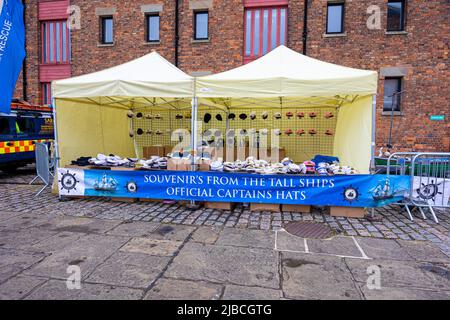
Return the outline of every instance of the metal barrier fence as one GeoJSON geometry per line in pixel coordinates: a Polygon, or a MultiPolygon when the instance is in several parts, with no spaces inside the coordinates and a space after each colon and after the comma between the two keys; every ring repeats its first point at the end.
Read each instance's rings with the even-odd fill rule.
{"type": "Polygon", "coordinates": [[[52,161],[50,160],[49,149],[46,143],[36,143],[35,148],[36,162],[36,166],[37,176],[30,184],[39,178],[45,183],[44,187],[36,194],[36,198],[38,196],[51,184],[53,175],[51,171],[52,165],[52,161]]]}
{"type": "Polygon", "coordinates": [[[411,185],[410,189],[403,202],[398,204],[404,206],[409,216],[410,220],[414,220],[412,213],[413,210],[418,210],[423,218],[428,219],[424,209],[428,209],[434,221],[439,222],[435,209],[438,208],[443,209],[450,208],[450,153],[412,153],[401,152],[392,154],[388,159],[386,166],[380,169],[385,170],[387,175],[409,175],[411,185]]]}

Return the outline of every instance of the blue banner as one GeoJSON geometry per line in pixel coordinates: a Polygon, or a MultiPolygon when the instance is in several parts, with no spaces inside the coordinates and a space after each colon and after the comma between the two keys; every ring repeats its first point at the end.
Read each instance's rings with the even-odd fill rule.
{"type": "Polygon", "coordinates": [[[25,29],[23,17],[23,12],[24,8],[22,4],[21,0],[0,0],[0,86],[1,90],[0,97],[0,112],[5,113],[10,113],[11,102],[16,84],[18,78],[21,70],[23,60],[25,57],[25,29]]]}
{"type": "Polygon", "coordinates": [[[314,205],[333,206],[370,207],[378,207],[397,202],[403,199],[410,189],[410,176],[359,175],[314,176],[292,175],[265,175],[238,173],[164,171],[121,171],[66,169],[62,168],[58,170],[59,191],[61,195],[76,196],[96,196],[100,197],[158,199],[256,203],[314,205]]]}

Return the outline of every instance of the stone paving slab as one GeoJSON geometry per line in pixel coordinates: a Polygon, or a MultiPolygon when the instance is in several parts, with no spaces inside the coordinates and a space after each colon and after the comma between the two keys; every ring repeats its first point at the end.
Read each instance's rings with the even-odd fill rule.
{"type": "Polygon", "coordinates": [[[125,287],[146,289],[151,283],[155,281],[158,276],[167,265],[170,259],[166,257],[151,256],[146,254],[138,253],[123,252],[121,251],[114,254],[103,263],[87,278],[87,282],[108,284],[116,286],[121,286],[125,287]]]}
{"type": "Polygon", "coordinates": [[[142,290],[107,285],[99,284],[93,284],[81,283],[81,290],[68,290],[65,281],[55,280],[50,280],[35,290],[28,296],[24,299],[29,300],[136,300],[141,298],[143,294],[142,290]]]}
{"type": "Polygon", "coordinates": [[[147,300],[218,300],[223,292],[223,285],[200,281],[192,281],[162,278],[157,281],[155,285],[147,294],[144,299],[147,300]]]}
{"type": "Polygon", "coordinates": [[[0,248],[0,283],[4,282],[10,278],[20,273],[24,270],[43,260],[47,256],[42,253],[37,253],[25,252],[17,250],[11,249],[6,249],[0,248]]]}
{"type": "Polygon", "coordinates": [[[424,241],[409,241],[397,240],[397,242],[408,254],[410,256],[417,261],[440,262],[448,263],[450,260],[450,258],[441,251],[438,246],[432,244],[424,241]]]}
{"type": "Polygon", "coordinates": [[[390,240],[382,239],[376,239],[370,238],[358,237],[356,239],[363,250],[368,257],[375,259],[383,259],[402,260],[406,261],[411,260],[415,259],[410,255],[406,249],[401,246],[398,242],[390,240]]]}
{"type": "Polygon", "coordinates": [[[362,299],[361,294],[355,285],[350,272],[347,267],[343,258],[323,256],[316,256],[309,254],[282,252],[282,271],[283,276],[282,289],[286,298],[297,299],[321,299],[326,300],[333,299],[362,299]]]}
{"type": "Polygon", "coordinates": [[[283,294],[281,290],[270,289],[266,288],[255,287],[251,287],[232,285],[226,285],[224,293],[222,299],[225,300],[278,300],[283,298],[283,294]]]}
{"type": "Polygon", "coordinates": [[[209,228],[198,228],[192,235],[192,241],[207,244],[214,244],[217,240],[222,230],[220,227],[211,227],[209,228]]]}
{"type": "Polygon", "coordinates": [[[67,279],[67,267],[71,265],[76,265],[80,267],[82,272],[82,279],[84,279],[94,270],[107,258],[129,241],[128,237],[121,237],[98,235],[86,235],[75,242],[70,244],[59,251],[46,258],[41,262],[24,273],[28,275],[41,276],[59,279],[67,279]]]}
{"type": "Polygon", "coordinates": [[[123,252],[136,253],[141,253],[149,255],[164,256],[173,256],[180,246],[181,246],[182,242],[178,241],[162,240],[151,239],[145,238],[134,238],[119,250],[123,252]]]}
{"type": "Polygon", "coordinates": [[[120,224],[111,230],[107,232],[110,235],[126,236],[133,237],[146,237],[151,236],[151,233],[161,225],[159,223],[143,222],[126,222],[120,224]]]}
{"type": "Polygon", "coordinates": [[[272,250],[264,249],[223,246],[204,245],[196,243],[187,243],[169,267],[165,275],[171,278],[195,280],[201,280],[215,282],[223,282],[251,286],[258,286],[270,288],[279,288],[278,261],[278,254],[272,250]]]}
{"type": "Polygon", "coordinates": [[[274,232],[266,231],[252,230],[229,228],[225,228],[221,233],[216,243],[217,245],[228,246],[236,246],[245,247],[260,248],[273,249],[275,241],[275,236],[274,232]]]}
{"type": "Polygon", "coordinates": [[[41,285],[47,281],[47,279],[28,276],[24,276],[20,275],[11,279],[0,285],[0,300],[19,300],[24,298],[34,289],[41,285]]]}
{"type": "Polygon", "coordinates": [[[71,217],[63,216],[51,219],[43,225],[36,225],[36,227],[40,227],[54,231],[61,232],[67,231],[67,232],[92,233],[105,233],[110,230],[122,223],[121,221],[106,221],[81,217],[71,217]]]}
{"type": "Polygon", "coordinates": [[[346,262],[356,281],[366,283],[368,276],[368,267],[373,266],[379,266],[381,274],[381,286],[398,287],[403,287],[413,289],[427,289],[435,291],[437,290],[442,291],[450,290],[450,271],[449,264],[408,261],[410,262],[391,260],[365,260],[347,259],[346,262]]]}
{"type": "Polygon", "coordinates": [[[276,246],[277,250],[282,251],[288,251],[305,252],[306,250],[305,243],[305,239],[303,238],[298,237],[294,236],[283,230],[277,232],[276,246]]]}
{"type": "Polygon", "coordinates": [[[37,228],[21,229],[13,229],[9,227],[7,228],[0,228],[0,247],[7,248],[13,248],[27,250],[32,250],[33,246],[37,243],[41,241],[49,238],[57,234],[57,232],[37,228]]]}
{"type": "Polygon", "coordinates": [[[338,236],[331,239],[327,239],[323,240],[319,239],[307,239],[307,244],[310,252],[312,253],[329,254],[346,256],[359,257],[363,257],[355,242],[351,237],[346,237],[338,236]]]}
{"type": "Polygon", "coordinates": [[[14,217],[20,216],[21,215],[25,213],[14,211],[1,211],[0,214],[0,222],[3,221],[10,219],[14,217]]]}
{"type": "Polygon", "coordinates": [[[361,285],[361,290],[363,294],[367,300],[450,300],[450,291],[440,291],[422,290],[406,288],[384,287],[378,290],[376,289],[368,289],[367,285],[361,285]]]}

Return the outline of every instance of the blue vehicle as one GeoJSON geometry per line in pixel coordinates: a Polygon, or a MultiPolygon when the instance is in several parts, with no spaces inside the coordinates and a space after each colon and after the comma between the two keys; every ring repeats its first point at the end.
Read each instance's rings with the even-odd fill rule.
{"type": "Polygon", "coordinates": [[[7,172],[14,172],[17,168],[25,166],[35,161],[35,143],[40,142],[50,143],[54,140],[53,118],[52,109],[47,106],[35,106],[23,101],[15,101],[11,104],[11,114],[0,113],[0,170],[7,172]]]}

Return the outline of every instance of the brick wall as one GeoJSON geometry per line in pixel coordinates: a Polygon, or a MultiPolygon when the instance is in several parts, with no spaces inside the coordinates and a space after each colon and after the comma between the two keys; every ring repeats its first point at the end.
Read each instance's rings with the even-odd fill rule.
{"type": "MultiPolygon", "coordinates": [[[[386,35],[386,0],[346,0],[345,18],[345,37],[325,37],[327,0],[309,0],[308,31],[308,55],[322,60],[352,67],[377,70],[388,67],[399,67],[406,71],[404,86],[406,92],[402,100],[402,115],[394,117],[393,141],[396,149],[424,151],[450,151],[450,114],[448,81],[450,74],[446,64],[448,60],[448,15],[450,4],[445,0],[408,0],[406,34],[386,35]],[[369,16],[366,12],[368,5],[379,5],[382,13],[381,30],[367,30],[366,21],[369,16]],[[429,115],[442,114],[446,116],[446,121],[429,121],[429,115]]],[[[175,59],[175,0],[126,0],[122,1],[108,0],[71,0],[71,4],[80,6],[82,15],[81,30],[72,31],[72,75],[79,75],[96,71],[122,63],[156,50],[172,63],[175,59]],[[144,14],[140,6],[150,4],[162,4],[160,42],[149,44],[145,42],[144,14]],[[96,8],[115,8],[114,21],[115,42],[113,46],[99,46],[99,17],[96,13],[96,8]]],[[[210,40],[206,42],[193,42],[193,11],[189,0],[180,0],[180,10],[179,67],[186,72],[220,72],[239,66],[243,61],[244,29],[244,5],[242,0],[203,0],[210,8],[210,40]]],[[[38,48],[39,26],[37,19],[37,0],[27,0],[28,95],[35,102],[39,102],[38,48]]],[[[304,0],[290,0],[288,10],[288,46],[297,51],[302,52],[303,11],[304,0]]],[[[380,77],[377,111],[377,144],[381,146],[387,143],[390,117],[382,114],[383,94],[383,76],[380,77]]],[[[21,78],[19,80],[15,96],[21,97],[21,78]]]]}

